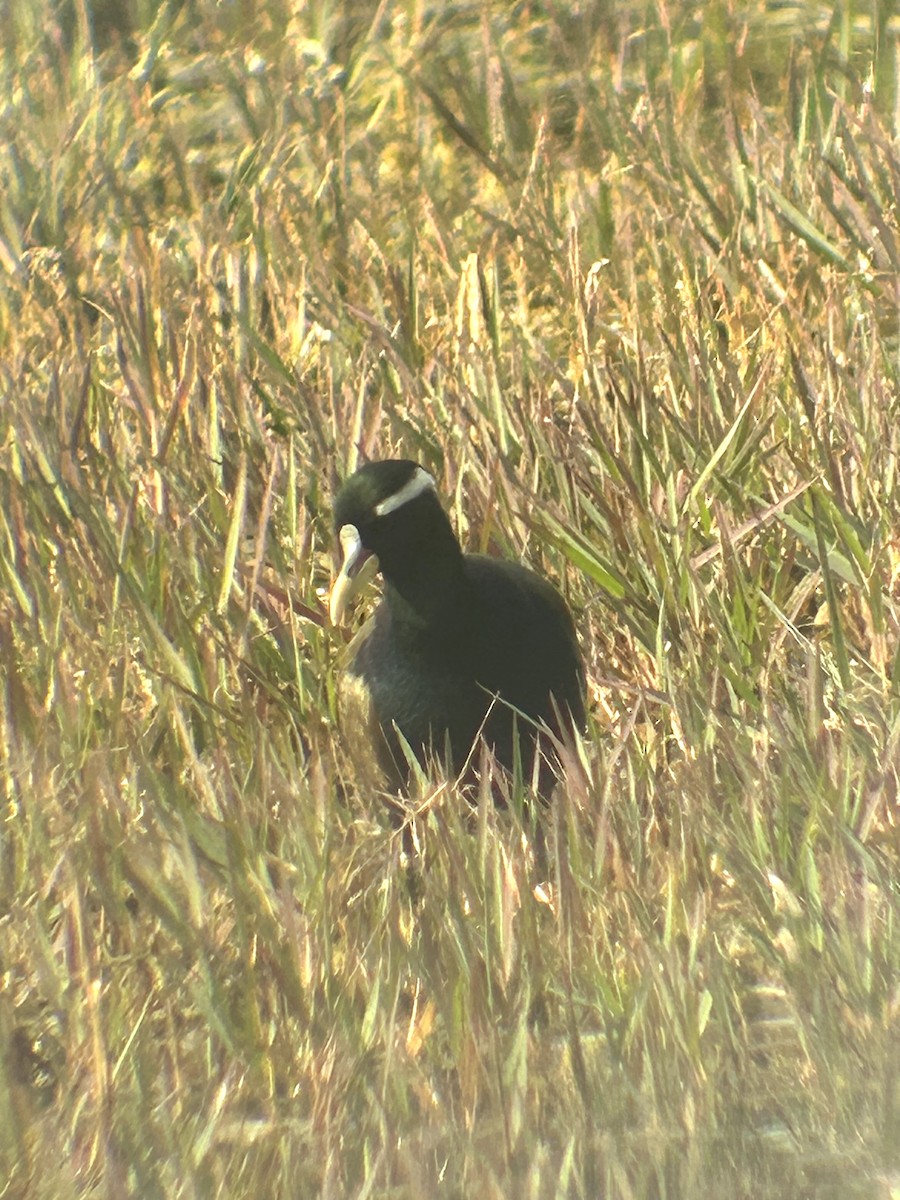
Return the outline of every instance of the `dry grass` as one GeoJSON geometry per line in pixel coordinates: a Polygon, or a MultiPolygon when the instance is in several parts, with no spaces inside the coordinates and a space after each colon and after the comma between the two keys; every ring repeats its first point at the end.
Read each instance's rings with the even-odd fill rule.
{"type": "Polygon", "coordinates": [[[18,0],[3,9],[0,176],[0,783],[0,1175],[8,1197],[279,1197],[890,1198],[900,1195],[900,913],[898,907],[900,287],[900,25],[867,9],[745,5],[611,6],[348,4],[58,3],[55,17],[18,0]],[[363,456],[415,456],[440,475],[467,545],[522,557],[560,581],[577,615],[592,681],[592,732],[548,823],[552,878],[539,896],[516,812],[466,817],[452,788],[434,785],[415,823],[422,858],[404,866],[391,822],[335,731],[333,685],[339,642],[323,622],[332,485],[363,456]]]}

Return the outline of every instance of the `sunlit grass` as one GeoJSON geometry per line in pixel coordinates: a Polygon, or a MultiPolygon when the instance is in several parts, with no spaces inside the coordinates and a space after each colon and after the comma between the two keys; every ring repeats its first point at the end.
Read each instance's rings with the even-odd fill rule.
{"type": "Polygon", "coordinates": [[[18,2],[3,13],[0,185],[0,781],[0,1174],[11,1195],[542,1197],[894,1197],[900,1188],[900,928],[898,924],[898,267],[898,22],[867,10],[722,5],[546,12],[541,7],[135,4],[61,6],[49,22],[18,2]],[[325,620],[333,485],[363,457],[414,456],[436,473],[466,545],[523,559],[558,582],[575,612],[589,671],[592,723],[551,812],[470,810],[451,784],[423,778],[399,833],[360,752],[361,731],[338,729],[334,678],[344,645],[325,620]]]}

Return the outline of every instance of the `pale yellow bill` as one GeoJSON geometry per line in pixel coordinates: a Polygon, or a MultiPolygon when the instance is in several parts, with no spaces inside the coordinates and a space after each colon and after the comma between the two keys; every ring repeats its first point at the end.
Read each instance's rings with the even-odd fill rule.
{"type": "Polygon", "coordinates": [[[336,625],[340,624],[352,599],[364,589],[378,571],[379,566],[377,557],[366,551],[362,545],[357,529],[350,524],[341,528],[339,536],[343,554],[343,564],[332,586],[329,602],[329,613],[332,624],[336,625]]]}

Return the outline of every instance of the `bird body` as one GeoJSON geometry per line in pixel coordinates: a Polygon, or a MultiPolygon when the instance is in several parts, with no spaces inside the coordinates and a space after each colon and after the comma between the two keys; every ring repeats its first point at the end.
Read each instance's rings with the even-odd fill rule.
{"type": "Polygon", "coordinates": [[[516,562],[462,552],[427,471],[404,459],[367,464],[346,482],[335,503],[335,518],[344,552],[344,563],[332,594],[332,616],[339,620],[365,562],[375,557],[384,580],[384,597],[350,668],[368,693],[380,739],[379,758],[391,781],[402,784],[408,770],[401,738],[421,762],[434,755],[459,774],[469,762],[480,734],[503,766],[512,771],[518,758],[526,779],[531,773],[538,730],[559,733],[584,726],[584,672],[571,615],[561,595],[546,581],[516,562]]]}

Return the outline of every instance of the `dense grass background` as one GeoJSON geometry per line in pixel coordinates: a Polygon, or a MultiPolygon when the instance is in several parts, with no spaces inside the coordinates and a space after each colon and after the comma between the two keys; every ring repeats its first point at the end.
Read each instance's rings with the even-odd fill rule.
{"type": "Polygon", "coordinates": [[[900,300],[900,22],[885,4],[582,4],[152,3],[10,3],[0,9],[0,647],[0,974],[0,1192],[9,1197],[653,1197],[894,1198],[900,1195],[900,912],[898,908],[900,300]],[[576,614],[589,668],[593,727],[547,824],[551,863],[542,880],[513,811],[467,814],[452,786],[423,780],[413,820],[422,855],[411,867],[350,739],[336,738],[334,682],[343,642],[324,622],[332,487],[362,456],[415,456],[439,475],[466,544],[522,558],[560,582],[576,614]]]}

